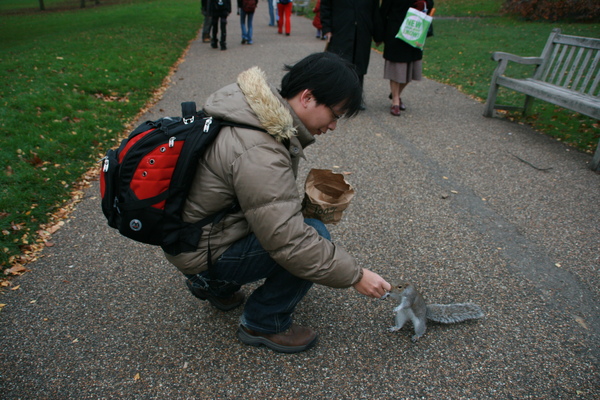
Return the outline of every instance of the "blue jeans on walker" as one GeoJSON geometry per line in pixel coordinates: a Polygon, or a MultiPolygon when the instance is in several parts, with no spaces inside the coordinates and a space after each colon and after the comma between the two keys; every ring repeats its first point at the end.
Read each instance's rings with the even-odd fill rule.
{"type": "Polygon", "coordinates": [[[269,8],[269,26],[275,26],[275,17],[276,15],[275,10],[275,6],[273,2],[273,0],[267,0],[269,8]]]}
{"type": "MultiPolygon", "coordinates": [[[[241,320],[241,324],[254,331],[271,334],[287,330],[292,323],[292,314],[296,306],[312,286],[312,282],[296,277],[277,264],[262,247],[253,233],[235,243],[222,254],[212,267],[212,272],[206,271],[196,275],[186,275],[193,285],[209,291],[216,296],[227,297],[232,295],[244,284],[266,278],[263,284],[255,290],[247,300],[241,320]]],[[[330,240],[330,235],[326,227],[321,221],[313,219],[305,219],[306,224],[315,228],[322,237],[330,240]]]]}
{"type": "Polygon", "coordinates": [[[253,24],[253,19],[254,13],[247,13],[242,9],[240,9],[240,21],[242,33],[242,39],[247,41],[250,44],[252,44],[253,24]]]}

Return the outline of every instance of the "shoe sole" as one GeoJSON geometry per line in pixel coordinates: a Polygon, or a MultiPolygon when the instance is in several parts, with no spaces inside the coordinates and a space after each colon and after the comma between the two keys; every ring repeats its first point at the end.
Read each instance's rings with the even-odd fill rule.
{"type": "Polygon", "coordinates": [[[283,353],[296,353],[301,352],[307,350],[311,348],[317,343],[318,339],[318,335],[310,342],[308,344],[299,346],[288,346],[280,345],[269,340],[263,337],[257,336],[253,336],[249,334],[240,326],[238,329],[238,337],[241,342],[247,345],[258,347],[263,345],[275,351],[283,353]]]}

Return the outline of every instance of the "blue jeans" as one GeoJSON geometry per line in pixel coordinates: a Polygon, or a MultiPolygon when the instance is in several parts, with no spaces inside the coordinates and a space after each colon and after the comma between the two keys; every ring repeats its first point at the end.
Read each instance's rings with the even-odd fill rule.
{"type": "MultiPolygon", "coordinates": [[[[296,277],[277,264],[262,247],[253,233],[231,245],[214,264],[211,271],[206,271],[196,275],[186,275],[194,286],[207,290],[216,297],[228,297],[240,289],[241,285],[257,281],[266,278],[263,284],[254,291],[247,300],[241,320],[244,326],[255,331],[272,334],[282,332],[289,328],[292,322],[292,314],[296,306],[312,286],[312,282],[296,277]]],[[[305,219],[306,224],[315,228],[322,237],[330,240],[330,235],[323,222],[313,219],[305,219]]]]}
{"type": "Polygon", "coordinates": [[[273,3],[273,0],[267,0],[269,8],[269,26],[275,26],[275,7],[273,3]]]}
{"type": "Polygon", "coordinates": [[[247,13],[242,9],[240,9],[240,21],[242,33],[242,39],[246,40],[250,44],[252,44],[253,24],[253,19],[254,13],[247,13]]]}

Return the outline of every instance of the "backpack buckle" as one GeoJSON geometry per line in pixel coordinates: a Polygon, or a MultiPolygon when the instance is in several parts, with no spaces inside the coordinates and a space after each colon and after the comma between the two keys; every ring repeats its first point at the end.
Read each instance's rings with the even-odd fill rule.
{"type": "Polygon", "coordinates": [[[194,122],[194,116],[192,116],[189,118],[183,117],[183,121],[185,125],[189,124],[194,122]]]}

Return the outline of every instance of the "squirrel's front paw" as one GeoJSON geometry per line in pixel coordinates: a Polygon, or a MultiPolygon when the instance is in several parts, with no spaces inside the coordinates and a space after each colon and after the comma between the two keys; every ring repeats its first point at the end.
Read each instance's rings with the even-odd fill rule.
{"type": "Polygon", "coordinates": [[[389,327],[388,330],[390,332],[395,332],[399,330],[400,328],[396,326],[391,326],[393,327],[389,327]]]}
{"type": "Polygon", "coordinates": [[[422,337],[420,336],[415,334],[415,335],[412,336],[411,340],[414,344],[415,343],[422,337]]]}

